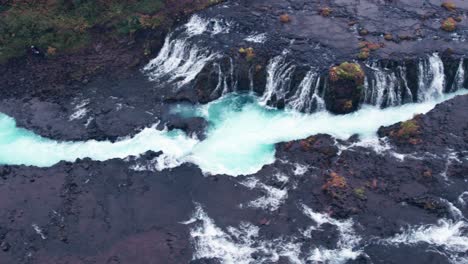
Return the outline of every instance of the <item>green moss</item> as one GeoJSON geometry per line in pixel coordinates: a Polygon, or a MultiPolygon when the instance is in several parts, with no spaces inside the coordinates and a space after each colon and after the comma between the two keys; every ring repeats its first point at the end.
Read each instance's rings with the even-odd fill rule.
{"type": "Polygon", "coordinates": [[[330,70],[329,74],[332,81],[337,81],[341,79],[348,80],[353,80],[359,85],[361,85],[364,80],[365,74],[363,70],[359,64],[355,63],[344,62],[338,66],[332,67],[330,70]]]}
{"type": "Polygon", "coordinates": [[[361,49],[361,50],[357,57],[361,60],[365,60],[369,58],[370,54],[370,53],[369,49],[365,48],[361,49]]]}
{"type": "Polygon", "coordinates": [[[400,123],[400,128],[397,133],[397,136],[401,138],[407,138],[412,137],[418,134],[419,132],[419,126],[416,120],[414,119],[400,123]]]}
{"type": "Polygon", "coordinates": [[[366,200],[367,198],[366,194],[366,190],[362,187],[358,188],[355,188],[354,191],[353,190],[355,196],[361,200],[366,200]]]}
{"type": "Polygon", "coordinates": [[[457,26],[457,22],[451,17],[448,18],[442,21],[441,28],[443,30],[448,32],[452,32],[456,30],[457,26]]]}

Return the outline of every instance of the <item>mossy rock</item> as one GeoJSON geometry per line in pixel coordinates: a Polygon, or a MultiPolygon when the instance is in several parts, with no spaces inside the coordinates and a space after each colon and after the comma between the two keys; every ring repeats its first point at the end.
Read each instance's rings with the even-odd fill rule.
{"type": "Polygon", "coordinates": [[[340,80],[351,80],[355,81],[357,85],[362,85],[364,81],[365,73],[361,66],[357,63],[343,62],[338,66],[332,67],[329,72],[329,77],[332,82],[336,82],[340,80]]]}

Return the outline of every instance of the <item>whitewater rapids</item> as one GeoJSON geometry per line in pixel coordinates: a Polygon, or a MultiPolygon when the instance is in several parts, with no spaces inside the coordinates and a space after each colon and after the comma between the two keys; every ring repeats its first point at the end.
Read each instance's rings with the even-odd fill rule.
{"type": "Polygon", "coordinates": [[[436,104],[460,94],[467,94],[466,89],[424,102],[383,109],[373,106],[365,105],[357,112],[346,115],[333,115],[325,111],[309,114],[304,114],[294,111],[273,109],[263,106],[256,96],[232,94],[203,106],[175,106],[174,111],[186,116],[201,116],[210,123],[206,140],[198,140],[178,130],[158,130],[155,126],[147,128],[132,137],[121,138],[115,142],[90,140],[81,142],[61,142],[41,137],[29,131],[17,127],[14,119],[2,114],[0,118],[0,163],[11,165],[30,165],[42,167],[51,166],[61,161],[74,161],[79,158],[89,158],[100,161],[131,156],[137,156],[148,151],[162,151],[164,155],[164,165],[157,168],[162,169],[174,167],[188,161],[199,166],[203,172],[210,174],[224,174],[235,176],[255,173],[265,165],[275,161],[275,143],[301,139],[315,134],[326,133],[340,139],[346,139],[355,134],[359,134],[362,139],[377,138],[376,132],[380,126],[386,126],[410,119],[416,114],[425,113],[434,108],[436,104]]]}

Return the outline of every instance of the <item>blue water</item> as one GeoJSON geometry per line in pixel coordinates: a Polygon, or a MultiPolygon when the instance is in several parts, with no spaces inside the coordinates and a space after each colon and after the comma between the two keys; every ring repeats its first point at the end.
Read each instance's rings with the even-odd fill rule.
{"type": "Polygon", "coordinates": [[[318,133],[326,133],[341,139],[346,139],[354,134],[358,134],[363,138],[376,138],[376,132],[380,126],[385,126],[410,119],[416,114],[428,112],[438,103],[460,94],[467,94],[467,89],[438,99],[422,103],[409,104],[393,108],[381,109],[371,106],[365,106],[355,113],[338,116],[325,112],[310,114],[304,114],[292,111],[271,109],[261,105],[255,96],[232,94],[203,106],[180,105],[173,110],[186,117],[193,116],[201,116],[209,122],[207,138],[202,141],[188,136],[181,131],[158,130],[154,127],[145,129],[133,137],[123,138],[114,143],[108,141],[60,142],[44,138],[24,129],[18,128],[11,117],[0,114],[0,164],[31,165],[44,167],[51,166],[62,160],[71,161],[86,157],[102,161],[114,158],[124,158],[130,155],[139,155],[149,150],[164,151],[165,167],[176,166],[184,162],[196,163],[205,173],[236,175],[256,173],[264,165],[274,162],[275,150],[275,143],[305,138],[318,133]]]}

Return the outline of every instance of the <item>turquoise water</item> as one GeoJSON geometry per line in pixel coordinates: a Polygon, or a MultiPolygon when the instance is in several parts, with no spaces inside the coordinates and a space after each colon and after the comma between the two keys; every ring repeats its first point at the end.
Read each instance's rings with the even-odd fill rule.
{"type": "Polygon", "coordinates": [[[417,104],[409,104],[393,108],[381,109],[371,106],[365,106],[355,113],[339,116],[332,115],[327,112],[304,114],[291,111],[271,109],[262,106],[254,96],[232,94],[204,106],[195,106],[181,105],[173,109],[185,117],[200,116],[209,121],[209,127],[206,139],[202,141],[189,137],[180,131],[158,130],[154,127],[145,129],[133,137],[122,138],[115,143],[91,140],[83,142],[59,142],[38,136],[31,132],[17,127],[13,119],[0,113],[0,164],[31,165],[45,167],[53,165],[62,160],[71,161],[86,157],[102,161],[114,158],[124,158],[130,155],[139,155],[149,150],[165,152],[165,167],[172,167],[184,162],[191,162],[197,165],[206,173],[236,175],[256,173],[262,166],[274,162],[274,143],[304,138],[314,134],[325,133],[341,139],[346,139],[355,134],[360,134],[362,139],[376,137],[376,132],[380,126],[385,126],[410,119],[416,114],[428,112],[438,103],[460,94],[467,94],[466,89],[439,99],[417,104]]]}
{"type": "Polygon", "coordinates": [[[97,160],[102,161],[114,158],[124,158],[130,155],[138,155],[149,150],[162,150],[166,151],[168,155],[183,157],[189,154],[188,150],[198,142],[194,139],[186,137],[184,133],[180,131],[161,131],[154,128],[149,128],[145,129],[132,138],[123,138],[114,143],[107,141],[101,141],[91,140],[83,142],[60,142],[41,137],[27,130],[17,127],[14,119],[0,113],[0,164],[23,165],[31,165],[43,167],[51,166],[62,160],[69,161],[74,161],[79,158],[84,158],[88,157],[97,160]]]}

